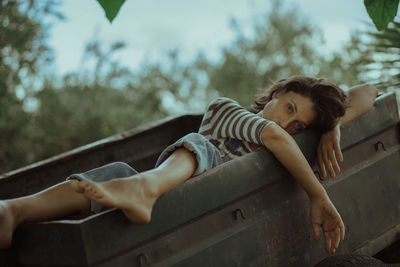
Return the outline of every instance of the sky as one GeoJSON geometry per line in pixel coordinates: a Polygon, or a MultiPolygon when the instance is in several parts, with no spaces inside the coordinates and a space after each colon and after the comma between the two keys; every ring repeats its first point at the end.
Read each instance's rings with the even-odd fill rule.
{"type": "MultiPolygon", "coordinates": [[[[127,47],[115,55],[114,59],[123,65],[135,70],[145,61],[156,62],[163,62],[166,58],[166,53],[176,48],[180,50],[182,60],[191,61],[201,50],[209,59],[216,60],[220,58],[222,48],[230,44],[235,39],[235,34],[230,25],[231,19],[235,18],[246,35],[251,33],[255,15],[261,15],[270,9],[272,5],[272,0],[150,0],[143,1],[133,0],[126,0],[112,24],[107,20],[101,7],[96,0],[64,0],[59,10],[65,15],[66,20],[54,22],[48,42],[55,52],[57,73],[62,74],[78,70],[82,62],[82,58],[85,46],[90,40],[97,39],[106,45],[105,49],[113,42],[121,40],[126,42],[127,47]]],[[[365,28],[365,23],[370,21],[362,0],[285,0],[285,7],[297,7],[299,11],[309,18],[311,23],[322,30],[326,43],[326,50],[331,51],[340,47],[349,37],[352,30],[365,28]]]]}

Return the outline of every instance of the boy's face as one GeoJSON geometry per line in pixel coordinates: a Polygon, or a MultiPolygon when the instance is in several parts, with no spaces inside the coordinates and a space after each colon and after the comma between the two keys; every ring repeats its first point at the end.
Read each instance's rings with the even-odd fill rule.
{"type": "Polygon", "coordinates": [[[316,116],[316,112],[313,108],[313,104],[310,98],[301,95],[292,91],[286,92],[279,92],[273,93],[272,100],[267,103],[262,111],[259,112],[258,115],[266,119],[274,121],[276,123],[284,129],[290,134],[293,135],[304,129],[314,120],[316,116]]]}

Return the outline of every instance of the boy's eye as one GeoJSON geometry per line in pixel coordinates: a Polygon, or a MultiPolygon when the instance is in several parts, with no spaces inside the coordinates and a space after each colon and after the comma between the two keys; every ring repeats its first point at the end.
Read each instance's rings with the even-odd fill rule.
{"type": "Polygon", "coordinates": [[[287,104],[287,108],[289,112],[293,112],[293,108],[291,104],[287,104]]]}

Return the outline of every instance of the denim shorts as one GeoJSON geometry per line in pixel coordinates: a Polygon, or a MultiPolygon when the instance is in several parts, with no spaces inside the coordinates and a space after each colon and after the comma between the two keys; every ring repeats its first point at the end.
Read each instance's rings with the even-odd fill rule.
{"type": "Polygon", "coordinates": [[[167,158],[178,148],[183,147],[195,154],[196,158],[198,164],[196,169],[192,176],[195,176],[200,174],[221,164],[231,160],[229,156],[222,157],[218,148],[212,144],[209,140],[202,135],[198,133],[190,133],[181,138],[177,141],[171,145],[166,148],[160,155],[156,163],[155,167],[157,167],[167,158]]]}
{"type": "MultiPolygon", "coordinates": [[[[154,166],[157,167],[171,155],[178,148],[183,147],[190,151],[195,155],[197,163],[197,167],[192,176],[195,176],[200,174],[232,159],[228,156],[221,157],[220,152],[217,147],[212,144],[209,140],[199,133],[191,133],[181,138],[177,141],[163,150],[154,166]]],[[[102,182],[114,179],[115,178],[122,178],[131,176],[138,173],[136,170],[127,164],[122,162],[113,162],[91,170],[81,173],[72,174],[65,180],[73,180],[71,179],[82,180],[89,179],[98,182],[102,182]]],[[[109,208],[92,201],[91,202],[90,212],[97,213],[109,208]]]]}

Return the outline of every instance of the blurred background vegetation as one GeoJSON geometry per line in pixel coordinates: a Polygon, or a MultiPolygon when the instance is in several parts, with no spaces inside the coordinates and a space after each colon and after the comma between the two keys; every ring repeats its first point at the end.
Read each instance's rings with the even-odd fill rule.
{"type": "Polygon", "coordinates": [[[32,1],[1,1],[0,18],[0,174],[69,150],[94,141],[180,112],[198,112],[204,110],[208,102],[217,96],[227,96],[235,99],[245,106],[249,106],[257,89],[268,86],[270,81],[297,74],[307,75],[326,78],[345,88],[362,83],[374,83],[383,91],[396,89],[400,84],[400,23],[392,23],[385,31],[377,33],[371,24],[371,32],[354,32],[350,41],[339,50],[328,54],[324,50],[324,43],[321,31],[297,10],[283,10],[276,0],[273,8],[254,23],[254,36],[250,37],[243,34],[240,25],[232,18],[231,28],[236,34],[236,39],[223,49],[222,59],[217,62],[209,60],[205,54],[199,53],[196,59],[191,62],[182,63],[178,49],[169,52],[167,63],[148,63],[133,71],[113,60],[113,55],[126,47],[124,41],[116,41],[106,50],[99,40],[92,40],[87,44],[81,68],[60,78],[55,73],[52,63],[55,57],[48,44],[48,33],[51,26],[48,18],[63,20],[63,15],[57,9],[60,3],[54,0],[32,1]],[[174,111],[163,104],[166,99],[176,107],[174,111]]]}

